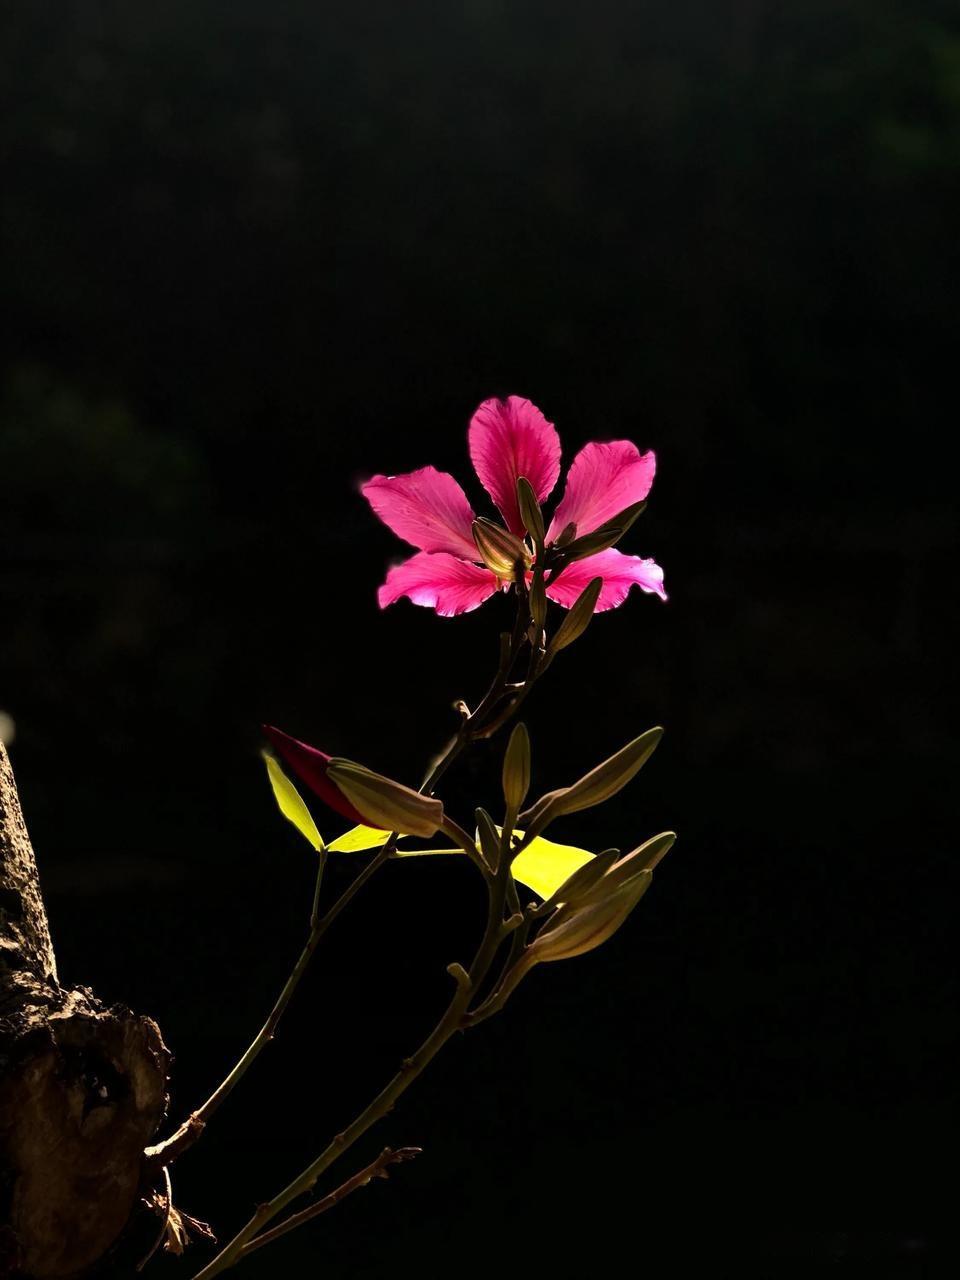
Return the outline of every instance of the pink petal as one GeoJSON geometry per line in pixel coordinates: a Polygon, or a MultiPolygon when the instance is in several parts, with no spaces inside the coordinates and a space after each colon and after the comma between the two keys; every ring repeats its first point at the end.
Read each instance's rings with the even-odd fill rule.
{"type": "Polygon", "coordinates": [[[405,595],[415,604],[434,608],[439,615],[447,617],[474,610],[497,591],[499,584],[495,575],[487,569],[443,552],[432,554],[422,552],[389,570],[385,583],[378,591],[378,603],[383,609],[405,595]]]}
{"type": "Polygon", "coordinates": [[[570,564],[546,590],[548,597],[566,608],[570,608],[592,579],[602,577],[603,583],[595,612],[601,612],[618,606],[623,603],[633,585],[637,585],[646,593],[657,594],[664,602],[667,598],[663,585],[663,571],[653,560],[625,554],[611,548],[570,564]]]}
{"type": "Polygon", "coordinates": [[[516,480],[523,474],[541,502],[551,492],[559,476],[561,447],[556,429],[530,401],[516,396],[509,396],[506,400],[488,399],[479,406],[471,419],[468,434],[470,456],[478,476],[503,516],[510,531],[522,537],[524,530],[519,514],[516,492],[516,480]]]}
{"type": "Polygon", "coordinates": [[[427,552],[448,552],[475,560],[477,553],[471,530],[474,513],[462,488],[452,476],[429,466],[407,474],[396,476],[377,475],[361,486],[361,491],[377,515],[395,534],[415,547],[427,552]]]}
{"type": "Polygon", "coordinates": [[[651,451],[641,455],[635,445],[628,441],[615,441],[607,443],[589,443],[577,454],[568,472],[564,494],[555,512],[547,534],[547,542],[554,540],[571,521],[576,524],[578,537],[589,533],[630,506],[644,499],[650,491],[655,471],[655,454],[651,451]]]}

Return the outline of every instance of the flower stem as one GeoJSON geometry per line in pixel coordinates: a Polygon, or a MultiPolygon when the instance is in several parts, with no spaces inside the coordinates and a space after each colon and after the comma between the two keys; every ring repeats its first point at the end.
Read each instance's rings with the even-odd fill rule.
{"type": "MultiPolygon", "coordinates": [[[[145,1150],[145,1159],[148,1169],[160,1169],[170,1164],[194,1145],[219,1107],[240,1081],[263,1049],[273,1038],[280,1020],[296,989],[321,939],[336,918],[374,874],[393,854],[398,833],[394,832],[376,856],[354,880],[323,917],[319,913],[320,895],[327,854],[320,853],[308,938],[300,955],[266,1021],[233,1068],[202,1105],[188,1117],[169,1138],[145,1150]]],[[[472,723],[482,708],[486,710],[493,706],[518,655],[523,638],[524,603],[521,598],[509,649],[477,711],[467,720],[434,763],[419,790],[430,795],[448,769],[475,736],[472,723]]],[[[460,827],[448,819],[448,832],[484,872],[484,865],[472,842],[460,827]]]]}
{"type": "Polygon", "coordinates": [[[416,1147],[407,1147],[394,1150],[387,1147],[372,1163],[350,1178],[334,1191],[300,1212],[289,1217],[276,1227],[263,1233],[250,1241],[241,1251],[242,1258],[268,1244],[332,1208],[349,1194],[366,1185],[375,1178],[386,1178],[388,1166],[412,1159],[422,1151],[416,1147]]]}
{"type": "Polygon", "coordinates": [[[502,915],[495,920],[493,909],[497,894],[491,893],[491,910],[484,936],[469,972],[468,981],[458,980],[456,990],[443,1016],[413,1056],[405,1059],[397,1073],[358,1117],[331,1141],[325,1150],[307,1168],[273,1199],[259,1207],[246,1225],[211,1263],[198,1272],[193,1280],[209,1280],[235,1264],[245,1254],[254,1238],[290,1203],[310,1190],[325,1171],[379,1120],[385,1116],[444,1045],[463,1025],[470,999],[489,968],[501,936],[502,915]]]}
{"type": "Polygon", "coordinates": [[[169,1165],[195,1143],[218,1108],[239,1082],[262,1050],[273,1038],[280,1020],[298,985],[320,940],[337,917],[375,872],[390,858],[395,836],[378,853],[323,916],[319,915],[320,894],[327,852],[320,853],[308,939],[298,959],[264,1024],[233,1068],[203,1104],[166,1140],[145,1150],[147,1165],[157,1168],[169,1165]]]}
{"type": "MultiPolygon", "coordinates": [[[[397,1073],[357,1118],[331,1141],[325,1150],[273,1199],[259,1206],[250,1221],[193,1280],[208,1280],[231,1267],[256,1248],[315,1216],[317,1206],[291,1216],[269,1233],[263,1230],[292,1202],[310,1190],[325,1171],[389,1111],[452,1036],[470,1024],[469,1006],[488,974],[507,931],[504,921],[504,907],[512,888],[509,857],[502,857],[495,874],[481,862],[488,890],[488,916],[484,933],[468,972],[452,965],[457,987],[440,1020],[412,1057],[405,1059],[397,1073]]],[[[468,742],[481,734],[483,717],[495,706],[523,644],[529,619],[526,594],[518,589],[518,611],[511,641],[505,650],[493,682],[474,714],[466,719],[419,789],[428,795],[468,742]]],[[[450,818],[444,828],[476,862],[479,857],[468,835],[450,818]]],[[[519,704],[515,698],[508,706],[507,713],[497,716],[498,728],[519,704]]],[[[531,661],[530,675],[536,676],[536,658],[531,661]]],[[[389,841],[378,857],[388,857],[389,841]]]]}

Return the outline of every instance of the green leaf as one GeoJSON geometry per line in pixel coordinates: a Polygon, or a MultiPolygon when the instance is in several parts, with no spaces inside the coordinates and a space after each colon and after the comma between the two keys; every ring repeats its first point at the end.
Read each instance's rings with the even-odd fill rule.
{"type": "Polygon", "coordinates": [[[339,837],[328,846],[328,852],[357,852],[382,847],[387,841],[392,832],[359,824],[339,837]]]}
{"type": "MultiPolygon", "coordinates": [[[[511,864],[512,876],[544,899],[548,899],[579,869],[595,858],[594,854],[580,848],[556,843],[537,836],[516,857],[511,864]]],[[[522,840],[523,832],[516,830],[515,835],[522,840]]]]}
{"type": "Polygon", "coordinates": [[[324,842],[305,803],[293,784],[273,757],[265,753],[264,758],[272,791],[277,804],[284,817],[293,824],[308,842],[318,853],[324,850],[324,842]]]}

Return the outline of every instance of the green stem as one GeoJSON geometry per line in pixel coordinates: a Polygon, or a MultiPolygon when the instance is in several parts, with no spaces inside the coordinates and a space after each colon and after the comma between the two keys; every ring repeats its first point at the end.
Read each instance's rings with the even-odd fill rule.
{"type": "MultiPolygon", "coordinates": [[[[257,1246],[252,1242],[283,1209],[314,1186],[319,1177],[364,1134],[394,1107],[395,1103],[454,1034],[469,1024],[468,1007],[490,970],[506,931],[504,924],[504,905],[512,882],[509,859],[503,856],[494,876],[481,860],[469,836],[451,819],[445,819],[444,828],[475,861],[479,860],[488,886],[488,917],[484,934],[468,973],[454,966],[457,988],[443,1016],[414,1055],[405,1060],[394,1077],[350,1126],[337,1135],[320,1156],[272,1200],[258,1207],[251,1220],[194,1279],[211,1280],[257,1246]]],[[[526,596],[518,581],[518,610],[511,641],[488,691],[472,716],[466,719],[419,789],[428,795],[469,741],[478,736],[476,724],[497,702],[521,649],[529,619],[526,596]]],[[[379,856],[386,858],[388,845],[379,856]]]]}
{"type": "Polygon", "coordinates": [[[197,1273],[194,1280],[208,1280],[235,1264],[249,1247],[251,1241],[290,1203],[310,1190],[325,1171],[378,1121],[386,1115],[452,1036],[466,1024],[466,1014],[471,999],[487,974],[503,935],[503,906],[507,877],[499,874],[490,884],[488,919],[484,935],[467,975],[458,977],[456,990],[443,1016],[413,1056],[404,1060],[399,1070],[368,1106],[349,1126],[336,1136],[318,1158],[273,1199],[260,1206],[247,1224],[210,1264],[197,1273]]]}
{"type": "Polygon", "coordinates": [[[389,859],[395,839],[394,835],[349,886],[323,917],[319,915],[320,893],[327,854],[324,850],[320,854],[308,938],[299,958],[287,979],[268,1017],[257,1034],[233,1068],[209,1097],[169,1138],[145,1151],[145,1158],[149,1166],[157,1167],[168,1166],[195,1143],[218,1108],[243,1077],[263,1049],[273,1038],[280,1020],[296,989],[322,937],[338,916],[378,869],[389,859]]]}

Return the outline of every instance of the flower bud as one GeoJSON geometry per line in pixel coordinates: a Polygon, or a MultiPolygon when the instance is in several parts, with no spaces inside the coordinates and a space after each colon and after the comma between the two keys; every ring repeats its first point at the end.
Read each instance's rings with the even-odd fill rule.
{"type": "Polygon", "coordinates": [[[351,805],[346,798],[330,781],[327,775],[331,757],[318,749],[296,739],[272,726],[264,725],[262,729],[263,734],[279,755],[300,779],[331,808],[353,824],[377,826],[351,805]]]}
{"type": "Polygon", "coordinates": [[[643,871],[652,872],[673,846],[677,838],[675,832],[663,832],[651,838],[617,861],[608,872],[608,877],[617,883],[622,883],[637,873],[643,871]]]}
{"type": "Polygon", "coordinates": [[[624,531],[620,526],[607,525],[571,542],[564,548],[563,557],[566,562],[576,561],[598,553],[615,545],[620,539],[624,531]]]}
{"type": "Polygon", "coordinates": [[[565,547],[564,556],[567,561],[575,561],[600,552],[614,546],[622,537],[646,508],[646,502],[642,501],[631,505],[581,538],[572,541],[565,547]]]}
{"type": "Polygon", "coordinates": [[[443,821],[443,806],[441,801],[422,794],[400,783],[373,772],[354,762],[340,758],[335,758],[330,761],[327,771],[328,778],[352,806],[364,815],[363,821],[368,825],[405,834],[429,837],[434,835],[443,821]]]}
{"type": "Polygon", "coordinates": [[[479,808],[475,811],[477,827],[477,838],[484,860],[492,871],[496,871],[498,867],[500,858],[501,834],[486,810],[479,808]]]}
{"type": "Polygon", "coordinates": [[[558,652],[575,642],[585,631],[594,613],[603,583],[603,579],[597,576],[588,584],[567,613],[553,637],[550,646],[549,655],[551,659],[558,652]]]}
{"type": "Polygon", "coordinates": [[[472,530],[474,540],[483,563],[500,578],[512,579],[518,564],[526,570],[532,562],[529,550],[521,539],[495,523],[481,517],[473,521],[472,530]]]}
{"type": "Polygon", "coordinates": [[[635,775],[654,751],[663,734],[662,728],[656,727],[641,735],[569,787],[556,790],[543,796],[521,818],[521,822],[527,829],[538,833],[559,816],[595,806],[617,794],[635,775]]]}
{"type": "Polygon", "coordinates": [[[503,792],[508,814],[517,815],[529,789],[531,774],[531,756],[529,735],[523,723],[518,723],[512,733],[504,756],[502,776],[503,792]]]}
{"type": "Polygon", "coordinates": [[[570,522],[563,528],[558,536],[554,541],[553,546],[557,548],[564,548],[575,538],[577,527],[575,522],[570,522]]]}
{"type": "Polygon", "coordinates": [[[596,888],[577,906],[561,907],[532,943],[527,953],[528,963],[551,962],[574,957],[596,948],[609,938],[619,928],[642,897],[652,881],[652,872],[640,871],[620,886],[606,885],[611,873],[603,877],[596,888]]]}
{"type": "Polygon", "coordinates": [[[536,627],[541,630],[546,622],[547,612],[547,601],[543,576],[541,571],[535,571],[530,587],[528,601],[531,616],[536,627]]]}
{"type": "Polygon", "coordinates": [[[519,511],[524,527],[533,539],[539,549],[543,546],[545,535],[545,527],[541,508],[531,484],[524,476],[520,476],[517,481],[517,494],[519,511]]]}
{"type": "Polygon", "coordinates": [[[609,849],[598,854],[575,871],[563,882],[543,905],[542,910],[561,904],[574,906],[581,902],[597,883],[617,861],[618,849],[609,849]]]}

